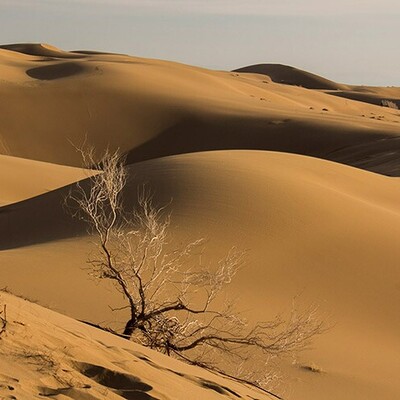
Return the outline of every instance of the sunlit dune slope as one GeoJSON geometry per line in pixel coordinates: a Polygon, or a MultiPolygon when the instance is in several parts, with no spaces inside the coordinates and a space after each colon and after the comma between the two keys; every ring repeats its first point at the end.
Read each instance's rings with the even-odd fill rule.
{"type": "MultiPolygon", "coordinates": [[[[134,165],[131,169],[136,178],[127,190],[126,197],[134,204],[137,183],[145,182],[155,190],[155,202],[162,204],[170,202],[175,243],[200,237],[208,238],[204,260],[215,261],[232,246],[249,249],[248,261],[233,285],[231,293],[251,318],[264,319],[290,307],[292,298],[299,295],[298,304],[305,305],[314,302],[320,304],[322,318],[326,318],[332,329],[315,343],[315,349],[306,353],[292,365],[283,366],[291,381],[295,399],[318,399],[322,391],[325,399],[393,399],[400,389],[396,375],[400,367],[398,358],[400,323],[396,306],[400,300],[398,273],[400,221],[400,187],[396,179],[317,159],[287,154],[250,151],[225,151],[189,154],[148,161],[134,165]],[[324,372],[310,372],[300,365],[315,365],[324,372]]],[[[1,209],[0,223],[7,228],[7,237],[1,240],[4,247],[14,248],[0,253],[2,279],[13,290],[33,297],[75,317],[110,323],[117,327],[124,315],[112,313],[108,306],[116,307],[122,302],[109,285],[98,285],[90,279],[84,269],[87,255],[93,248],[86,237],[58,240],[85,233],[82,224],[71,225],[63,215],[60,203],[65,193],[61,190],[1,209]],[[22,248],[15,247],[34,242],[38,245],[22,248]]]]}
{"type": "Polygon", "coordinates": [[[159,399],[171,400],[230,399],[244,398],[249,399],[269,399],[274,398],[264,392],[208,372],[198,367],[190,366],[128,341],[71,319],[6,293],[0,293],[0,306],[6,305],[8,320],[6,330],[1,337],[0,360],[0,398],[5,399],[42,399],[47,397],[59,399],[101,400],[136,399],[152,400],[159,399]]]}
{"type": "Polygon", "coordinates": [[[48,192],[60,187],[79,181],[89,176],[89,171],[85,171],[80,168],[75,168],[13,157],[0,155],[0,185],[1,189],[0,196],[0,206],[16,202],[48,192]]]}
{"type": "Polygon", "coordinates": [[[80,160],[72,144],[80,146],[85,140],[100,151],[110,146],[129,153],[129,163],[169,155],[219,149],[265,149],[311,155],[334,160],[338,159],[351,165],[362,165],[363,168],[393,175],[399,174],[398,159],[399,146],[396,140],[400,132],[400,114],[395,110],[328,95],[321,91],[274,83],[266,75],[206,70],[176,63],[112,54],[85,52],[65,52],[47,45],[5,45],[0,50],[0,97],[8,99],[3,103],[0,124],[0,153],[70,165],[78,165],[80,160]],[[366,152],[345,158],[335,152],[360,145],[365,146],[366,152]],[[388,140],[392,150],[380,149],[380,162],[375,162],[376,144],[388,140]]]}

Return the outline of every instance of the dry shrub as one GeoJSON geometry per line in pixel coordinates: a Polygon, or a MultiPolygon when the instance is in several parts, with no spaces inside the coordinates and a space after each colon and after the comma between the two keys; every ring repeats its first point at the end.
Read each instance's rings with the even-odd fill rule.
{"type": "MultiPolygon", "coordinates": [[[[117,153],[106,152],[100,163],[102,173],[89,177],[89,186],[77,185],[75,192],[71,193],[68,199],[73,201],[76,210],[75,214],[87,222],[91,233],[96,238],[97,250],[88,260],[90,273],[98,279],[110,280],[125,299],[129,316],[122,334],[127,338],[164,353],[197,365],[214,370],[264,389],[270,386],[277,374],[270,370],[270,360],[279,357],[290,356],[306,348],[314,337],[324,330],[322,322],[318,319],[316,307],[300,312],[294,308],[289,318],[285,320],[278,318],[251,324],[238,313],[233,302],[227,301],[222,306],[216,300],[221,298],[239,270],[244,264],[244,252],[233,248],[214,266],[202,265],[201,258],[205,240],[199,239],[171,250],[170,216],[163,207],[155,206],[148,191],[142,190],[139,195],[137,207],[133,210],[125,210],[122,195],[127,182],[127,171],[122,157],[117,153]]],[[[86,165],[91,168],[95,165],[93,151],[81,151],[86,165]]]]}
{"type": "Polygon", "coordinates": [[[385,107],[386,107],[398,110],[399,108],[397,104],[393,101],[389,100],[382,100],[381,103],[382,106],[385,107]]]}

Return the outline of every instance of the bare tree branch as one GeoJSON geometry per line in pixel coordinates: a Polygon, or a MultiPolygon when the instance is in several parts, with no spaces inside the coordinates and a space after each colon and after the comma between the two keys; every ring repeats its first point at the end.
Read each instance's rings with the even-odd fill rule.
{"type": "Polygon", "coordinates": [[[245,252],[233,248],[214,266],[202,266],[200,255],[204,246],[204,239],[199,239],[171,251],[172,241],[169,236],[171,218],[164,207],[155,207],[150,193],[145,188],[139,192],[137,208],[128,212],[124,207],[122,194],[127,182],[127,173],[124,163],[118,152],[113,153],[107,152],[98,164],[94,162],[94,150],[80,150],[85,164],[91,167],[98,165],[102,172],[90,177],[89,187],[78,184],[75,191],[69,197],[79,209],[77,216],[87,221],[91,233],[97,237],[97,252],[88,261],[91,273],[99,279],[111,280],[127,302],[130,316],[121,335],[169,355],[174,355],[192,363],[223,373],[240,381],[261,387],[269,384],[274,374],[265,373],[265,367],[260,374],[244,367],[254,358],[254,352],[260,352],[265,363],[272,358],[293,354],[306,348],[314,337],[324,331],[323,324],[317,319],[317,310],[313,308],[299,313],[295,308],[287,322],[279,318],[251,325],[237,313],[232,302],[216,308],[217,302],[244,264],[245,252]],[[241,367],[228,369],[227,364],[241,367]]]}

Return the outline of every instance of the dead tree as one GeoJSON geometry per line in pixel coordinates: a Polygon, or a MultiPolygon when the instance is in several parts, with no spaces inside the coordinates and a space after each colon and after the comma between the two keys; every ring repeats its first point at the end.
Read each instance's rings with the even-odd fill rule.
{"type": "MultiPolygon", "coordinates": [[[[111,280],[124,298],[129,315],[123,334],[127,338],[169,355],[173,355],[194,364],[216,370],[234,378],[263,387],[268,384],[273,374],[264,365],[257,371],[253,363],[255,351],[259,353],[264,361],[276,357],[293,354],[305,348],[313,337],[323,331],[322,325],[316,317],[316,309],[298,313],[293,312],[287,322],[277,318],[272,321],[251,325],[235,311],[234,303],[223,300],[224,291],[244,263],[244,252],[233,249],[214,266],[202,265],[200,256],[205,240],[199,239],[178,248],[173,247],[173,242],[170,236],[170,216],[163,207],[155,206],[151,196],[145,189],[139,193],[137,208],[128,211],[124,209],[122,194],[127,182],[127,170],[118,152],[113,153],[107,152],[100,162],[101,172],[90,177],[89,188],[79,185],[69,196],[77,206],[78,214],[87,221],[90,231],[96,238],[98,250],[88,261],[91,273],[99,279],[111,280]],[[250,370],[246,364],[252,364],[250,370]]],[[[94,166],[93,151],[82,151],[87,166],[94,166]]]]}

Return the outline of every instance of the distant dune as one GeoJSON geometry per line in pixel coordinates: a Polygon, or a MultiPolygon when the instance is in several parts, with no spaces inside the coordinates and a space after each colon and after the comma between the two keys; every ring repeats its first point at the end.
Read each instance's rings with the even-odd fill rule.
{"type": "Polygon", "coordinates": [[[383,100],[388,100],[396,104],[399,109],[400,107],[400,92],[399,88],[393,87],[385,87],[385,88],[366,86],[351,86],[350,89],[346,90],[331,91],[329,90],[325,91],[325,93],[353,100],[364,102],[381,106],[383,100]]]}
{"type": "MultiPolygon", "coordinates": [[[[400,148],[396,145],[389,151],[376,145],[398,137],[400,132],[400,113],[395,110],[329,95],[321,91],[271,82],[270,78],[261,74],[213,71],[175,63],[113,54],[65,52],[47,45],[23,45],[5,45],[0,51],[0,96],[6,98],[0,123],[0,153],[21,157],[68,165],[79,165],[80,160],[71,143],[79,146],[85,139],[100,150],[110,146],[129,153],[129,163],[175,154],[210,150],[243,149],[283,151],[335,160],[390,175],[399,175],[400,148]],[[358,145],[364,146],[364,152],[343,158],[341,152],[358,145]],[[376,151],[381,152],[379,160],[390,159],[387,163],[375,162],[376,151]]],[[[289,69],[295,74],[319,81],[324,79],[301,71],[289,69]]]]}
{"type": "Polygon", "coordinates": [[[304,87],[310,89],[320,90],[326,93],[340,97],[381,106],[383,100],[389,100],[400,106],[400,89],[396,87],[380,87],[366,86],[348,85],[335,82],[325,78],[303,70],[289,66],[280,64],[257,64],[236,69],[233,71],[254,74],[260,74],[268,76],[273,82],[304,87]]]}
{"type": "Polygon", "coordinates": [[[16,44],[0,45],[0,49],[10,50],[11,51],[25,54],[30,55],[42,57],[57,58],[78,58],[81,56],[73,54],[69,52],[63,51],[55,47],[48,44],[40,43],[19,43],[21,44],[16,44]]]}
{"type": "Polygon", "coordinates": [[[341,90],[348,89],[348,86],[337,83],[312,73],[289,66],[280,64],[256,64],[258,65],[253,65],[236,69],[233,71],[239,72],[254,73],[268,75],[274,82],[279,83],[300,86],[310,89],[341,90]]]}
{"type": "MultiPolygon", "coordinates": [[[[90,184],[75,147],[84,143],[95,146],[97,154],[117,148],[126,154],[130,180],[124,193],[125,204],[135,208],[138,185],[144,183],[154,191],[154,202],[171,210],[171,247],[201,237],[207,238],[202,262],[213,264],[233,246],[248,250],[248,260],[229,290],[249,320],[266,320],[278,313],[288,313],[294,299],[301,308],[316,303],[331,329],[296,359],[280,363],[286,378],[282,390],[285,399],[308,400],[394,400],[400,391],[398,376],[400,323],[397,306],[400,302],[399,280],[400,184],[400,110],[379,106],[382,99],[400,100],[400,88],[378,88],[337,84],[316,75],[287,66],[267,64],[245,68],[246,72],[214,71],[171,62],[89,51],[68,52],[43,44],[0,45],[0,95],[2,99],[0,125],[0,279],[3,286],[69,316],[119,328],[126,317],[124,312],[112,312],[110,307],[121,307],[123,300],[108,282],[97,283],[88,273],[86,259],[95,248],[84,221],[72,218],[65,200],[77,181],[85,188],[90,184]]],[[[1,292],[0,307],[6,302],[11,331],[0,340],[0,398],[63,398],[95,400],[104,398],[177,399],[266,399],[244,386],[175,361],[1,292]],[[55,384],[52,372],[42,373],[19,354],[43,354],[72,379],[73,385],[55,384]],[[128,394],[123,383],[136,390],[128,394]]]]}

